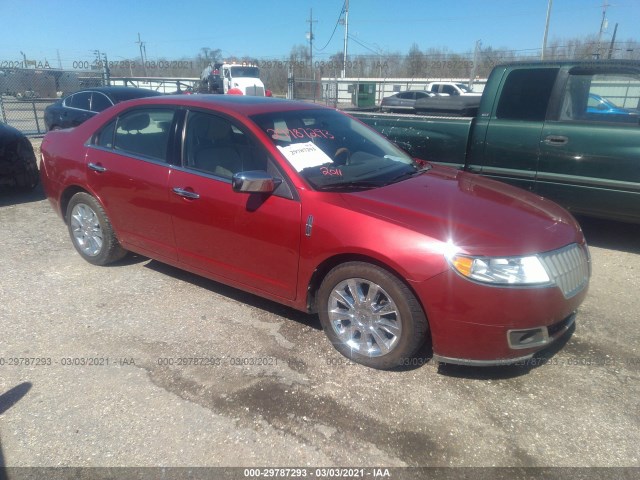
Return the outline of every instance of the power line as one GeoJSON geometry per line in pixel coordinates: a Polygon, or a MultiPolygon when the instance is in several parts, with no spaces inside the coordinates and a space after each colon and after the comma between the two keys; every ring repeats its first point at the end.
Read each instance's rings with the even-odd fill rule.
{"type": "Polygon", "coordinates": [[[321,52],[327,47],[333,38],[337,29],[343,14],[344,14],[346,6],[346,0],[342,8],[333,30],[331,36],[327,42],[322,48],[318,49],[316,47],[316,51],[321,52]]]}
{"type": "Polygon", "coordinates": [[[382,54],[378,51],[374,50],[363,43],[351,35],[348,35],[348,38],[367,50],[368,50],[379,56],[382,54]]]}

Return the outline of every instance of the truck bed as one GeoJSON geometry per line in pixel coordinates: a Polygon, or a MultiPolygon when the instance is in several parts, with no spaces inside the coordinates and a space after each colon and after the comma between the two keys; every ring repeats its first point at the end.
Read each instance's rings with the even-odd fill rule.
{"type": "Polygon", "coordinates": [[[363,112],[350,112],[351,115],[380,132],[407,152],[413,157],[461,168],[465,165],[467,145],[474,117],[453,117],[363,112]]]}

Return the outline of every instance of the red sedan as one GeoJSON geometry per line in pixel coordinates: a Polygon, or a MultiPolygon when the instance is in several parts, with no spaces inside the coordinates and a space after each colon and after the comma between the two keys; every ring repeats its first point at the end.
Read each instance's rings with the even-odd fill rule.
{"type": "Polygon", "coordinates": [[[329,340],[343,355],[370,367],[388,369],[410,362],[426,340],[431,342],[435,360],[484,366],[525,360],[563,334],[573,323],[577,309],[585,297],[590,274],[590,257],[580,228],[571,215],[557,205],[524,191],[467,173],[436,166],[412,158],[362,123],[340,112],[308,103],[251,97],[215,96],[168,96],[122,102],[71,130],[49,132],[43,142],[42,180],[49,200],[67,224],[76,251],[89,262],[100,266],[119,260],[129,250],[307,312],[317,312],[329,340]]]}

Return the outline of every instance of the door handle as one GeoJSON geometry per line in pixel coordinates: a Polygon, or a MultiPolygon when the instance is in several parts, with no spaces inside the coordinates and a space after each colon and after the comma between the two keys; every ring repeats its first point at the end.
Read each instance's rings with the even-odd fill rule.
{"type": "Polygon", "coordinates": [[[192,199],[199,199],[200,195],[195,192],[186,190],[182,188],[178,187],[174,187],[173,190],[174,193],[185,198],[192,199]]]}
{"type": "Polygon", "coordinates": [[[569,138],[565,136],[555,135],[550,135],[545,138],[544,143],[548,145],[555,146],[560,146],[568,144],[569,138]]]}
{"type": "Polygon", "coordinates": [[[99,172],[101,173],[106,171],[107,169],[101,165],[100,164],[90,163],[88,164],[88,168],[97,172],[99,172]]]}

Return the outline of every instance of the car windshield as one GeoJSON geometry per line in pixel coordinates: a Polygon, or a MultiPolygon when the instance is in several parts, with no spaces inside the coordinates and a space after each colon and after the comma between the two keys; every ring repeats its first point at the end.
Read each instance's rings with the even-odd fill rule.
{"type": "Polygon", "coordinates": [[[242,77],[259,78],[259,67],[243,66],[235,66],[230,68],[232,77],[242,77]]]}
{"type": "Polygon", "coordinates": [[[462,91],[466,93],[471,93],[474,91],[468,87],[469,86],[463,84],[457,83],[456,86],[462,91]]]}
{"type": "Polygon", "coordinates": [[[317,190],[335,190],[375,188],[406,179],[424,170],[425,164],[414,160],[386,139],[354,119],[337,111],[326,109],[277,112],[255,115],[251,118],[270,138],[290,164],[317,190]]]}

